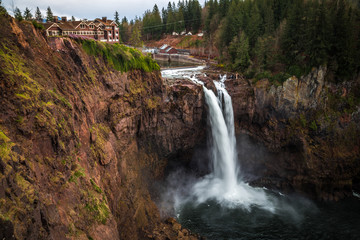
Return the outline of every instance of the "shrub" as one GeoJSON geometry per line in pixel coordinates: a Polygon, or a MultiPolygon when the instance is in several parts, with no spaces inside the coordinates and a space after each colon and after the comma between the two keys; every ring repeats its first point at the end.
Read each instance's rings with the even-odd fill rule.
{"type": "Polygon", "coordinates": [[[35,20],[33,20],[32,23],[35,28],[36,29],[43,30],[44,28],[43,24],[39,23],[35,20]]]}

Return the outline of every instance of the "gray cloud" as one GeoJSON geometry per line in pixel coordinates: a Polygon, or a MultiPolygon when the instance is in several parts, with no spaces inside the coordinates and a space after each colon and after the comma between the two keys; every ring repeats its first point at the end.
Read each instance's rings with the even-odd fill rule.
{"type": "MultiPolygon", "coordinates": [[[[162,7],[167,7],[169,0],[158,0],[154,1],[140,0],[3,0],[3,4],[11,14],[12,12],[12,5],[19,8],[23,12],[27,6],[33,14],[38,6],[44,15],[45,15],[47,7],[50,6],[54,14],[60,16],[76,17],[78,19],[93,19],[97,17],[107,16],[108,18],[113,19],[115,11],[118,11],[121,19],[124,15],[129,19],[134,19],[136,16],[141,17],[145,10],[154,8],[153,7],[156,3],[161,11],[162,7]]],[[[204,0],[199,0],[200,4],[204,5],[204,0]]]]}

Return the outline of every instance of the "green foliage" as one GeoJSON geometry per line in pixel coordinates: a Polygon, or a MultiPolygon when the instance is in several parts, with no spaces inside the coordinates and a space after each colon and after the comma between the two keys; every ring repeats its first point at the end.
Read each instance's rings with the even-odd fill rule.
{"type": "Polygon", "coordinates": [[[244,71],[250,66],[251,60],[250,62],[249,49],[249,40],[245,33],[243,32],[242,32],[239,37],[239,40],[236,36],[230,44],[229,51],[231,56],[234,63],[232,68],[235,70],[239,70],[244,71]]]}
{"type": "Polygon", "coordinates": [[[162,23],[160,13],[158,8],[156,4],[155,5],[152,12],[148,10],[145,13],[142,20],[143,22],[143,32],[146,37],[147,40],[152,39],[159,39],[161,35],[162,27],[162,23]]]}
{"type": "Polygon", "coordinates": [[[35,28],[41,30],[45,29],[44,28],[43,24],[39,23],[35,20],[33,20],[32,23],[35,28]]]}
{"type": "Polygon", "coordinates": [[[46,20],[47,22],[51,22],[55,19],[53,19],[54,17],[51,9],[50,6],[47,8],[46,16],[46,20]]]}
{"type": "Polygon", "coordinates": [[[5,8],[2,4],[2,1],[0,0],[0,15],[7,15],[7,12],[5,8]]]}
{"type": "Polygon", "coordinates": [[[24,19],[28,21],[32,19],[33,17],[33,15],[32,15],[30,10],[27,6],[24,12],[24,19]]]}
{"type": "Polygon", "coordinates": [[[142,47],[143,45],[143,43],[141,39],[142,38],[141,31],[141,25],[140,21],[136,21],[135,25],[132,28],[130,39],[130,44],[135,47],[142,47]]]}
{"type": "Polygon", "coordinates": [[[243,0],[245,1],[227,0],[220,1],[208,0],[205,5],[205,11],[206,15],[203,22],[207,38],[210,39],[208,45],[212,45],[212,40],[215,35],[215,44],[220,52],[221,58],[223,62],[234,69],[241,70],[245,74],[252,71],[259,72],[266,71],[287,73],[298,77],[309,72],[309,69],[323,65],[328,65],[330,72],[335,73],[334,81],[342,81],[355,75],[359,72],[360,64],[358,60],[360,56],[360,27],[360,14],[359,7],[346,0],[324,0],[318,1],[288,0],[280,1],[272,0],[262,1],[243,0]],[[243,33],[248,37],[250,64],[243,64],[246,54],[234,54],[238,48],[239,42],[243,33]],[[216,19],[217,24],[211,24],[216,19]]]}
{"type": "Polygon", "coordinates": [[[37,7],[35,13],[35,20],[40,21],[42,21],[42,15],[40,10],[39,7],[37,7]]]}
{"type": "Polygon", "coordinates": [[[315,120],[314,120],[310,123],[309,127],[311,130],[316,131],[317,131],[318,128],[315,120]]]}
{"type": "Polygon", "coordinates": [[[24,19],[20,10],[17,6],[14,11],[14,16],[16,20],[20,21],[24,20],[24,19]]]}
{"type": "Polygon", "coordinates": [[[113,68],[118,71],[125,72],[137,69],[142,70],[147,72],[156,71],[160,69],[157,63],[149,56],[145,56],[139,51],[135,49],[124,46],[116,43],[112,45],[91,40],[78,39],[86,53],[93,56],[101,57],[113,68]]]}

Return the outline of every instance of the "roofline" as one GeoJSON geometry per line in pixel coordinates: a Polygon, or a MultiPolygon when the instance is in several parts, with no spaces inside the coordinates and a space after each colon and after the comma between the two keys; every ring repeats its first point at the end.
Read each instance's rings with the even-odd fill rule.
{"type": "Polygon", "coordinates": [[[57,25],[57,28],[58,26],[61,30],[61,28],[58,24],[54,22],[54,23],[51,24],[46,30],[47,30],[53,26],[53,25],[57,25]]]}
{"type": "Polygon", "coordinates": [[[82,23],[85,23],[87,25],[85,20],[81,20],[81,21],[78,25],[74,27],[74,29],[78,28],[82,23]]]}

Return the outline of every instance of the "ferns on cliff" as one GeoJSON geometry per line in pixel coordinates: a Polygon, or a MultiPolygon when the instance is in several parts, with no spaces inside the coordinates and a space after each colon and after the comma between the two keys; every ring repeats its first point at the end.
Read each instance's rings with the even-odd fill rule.
{"type": "Polygon", "coordinates": [[[80,43],[87,54],[94,56],[101,57],[113,68],[118,71],[125,72],[137,69],[142,70],[148,72],[160,70],[160,68],[156,62],[149,56],[145,56],[139,51],[135,49],[118,44],[119,43],[111,44],[103,43],[88,39],[79,39],[75,39],[80,43]]]}

